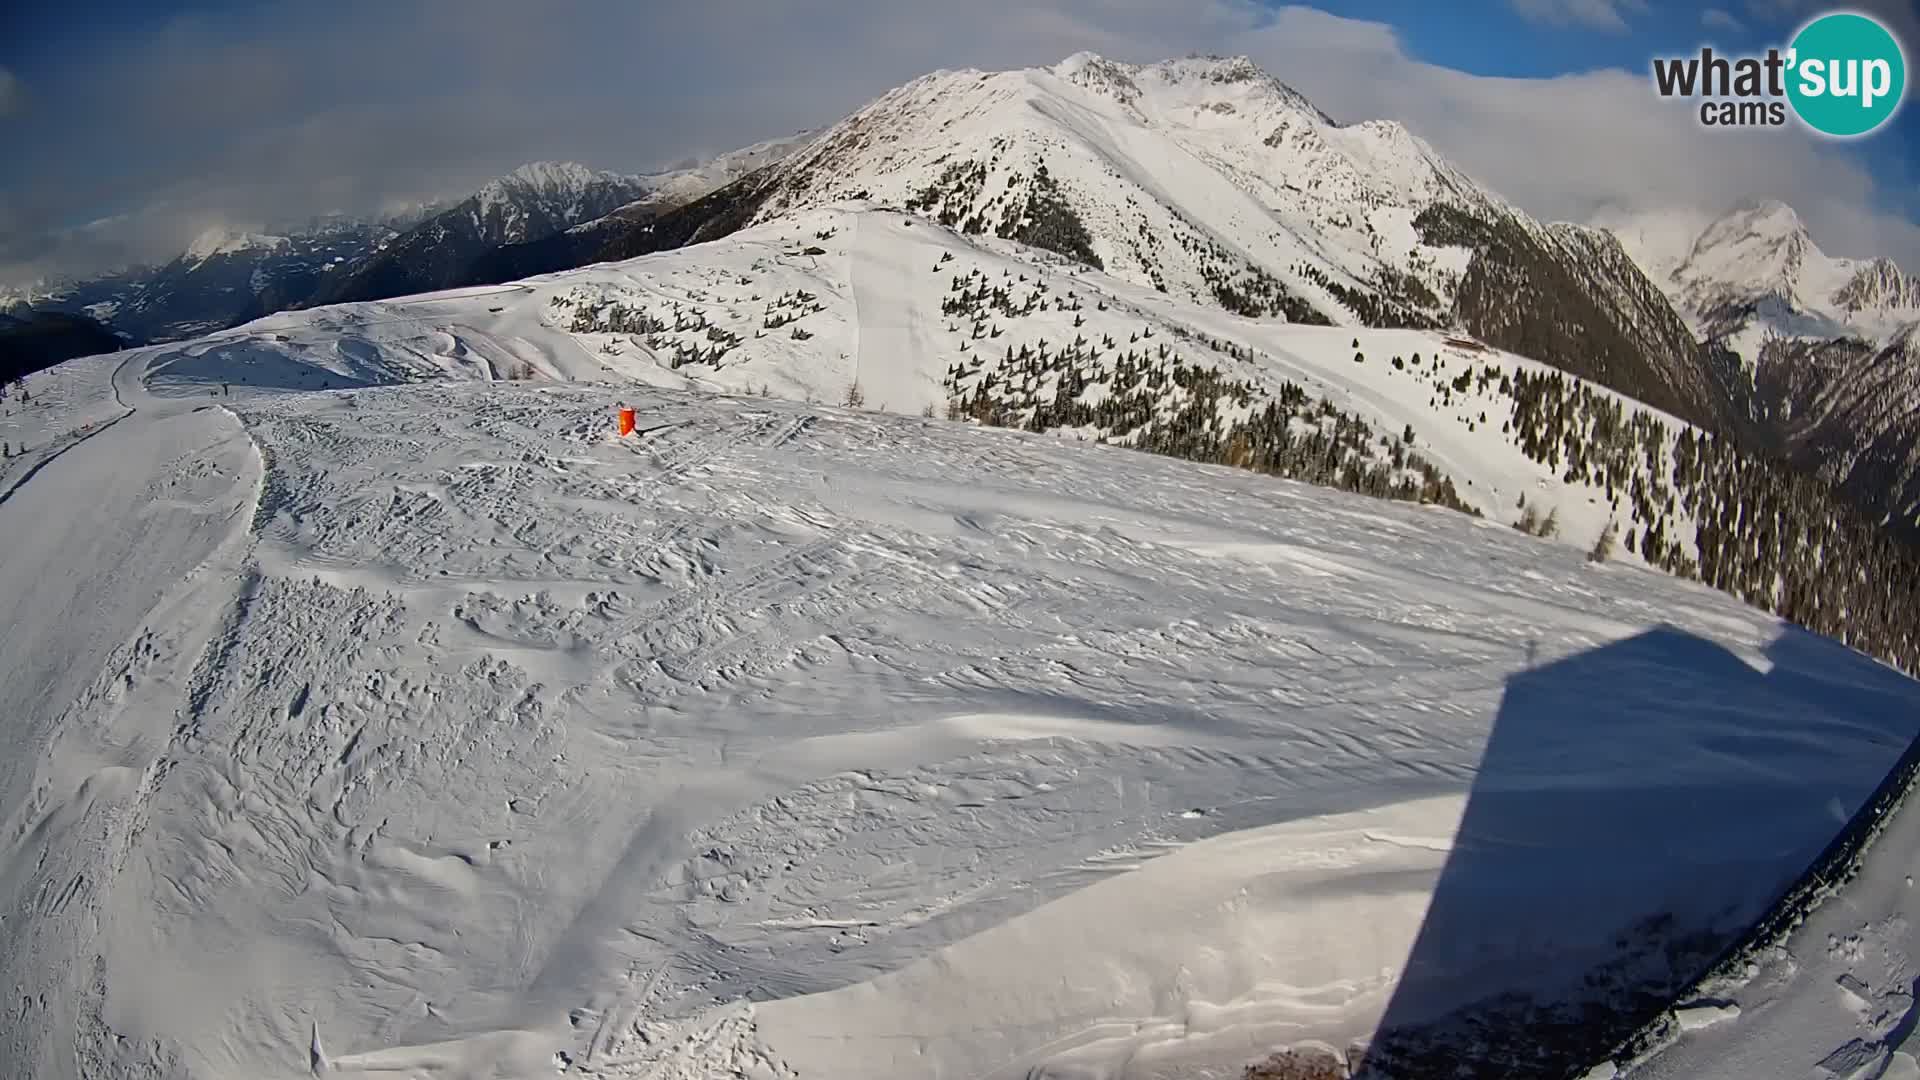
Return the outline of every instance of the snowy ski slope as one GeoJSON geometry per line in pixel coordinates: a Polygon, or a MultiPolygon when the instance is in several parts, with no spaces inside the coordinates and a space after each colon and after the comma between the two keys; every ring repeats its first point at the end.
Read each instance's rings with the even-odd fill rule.
{"type": "MultiPolygon", "coordinates": [[[[422,378],[606,379],[833,404],[857,381],[871,410],[904,414],[947,413],[949,368],[981,359],[986,373],[1005,372],[1004,352],[1045,343],[1056,349],[1078,338],[1106,351],[1160,348],[1275,392],[1289,382],[1363,419],[1383,436],[1414,430],[1413,447],[1453,479],[1463,499],[1494,521],[1512,521],[1518,499],[1560,513],[1562,542],[1586,549],[1611,519],[1624,520],[1626,493],[1575,480],[1527,457],[1500,429],[1512,402],[1480,383],[1440,400],[1440,389],[1467,371],[1552,373],[1549,366],[1435,332],[1306,326],[1244,318],[1157,292],[1010,242],[965,236],[917,217],[853,203],[806,212],[695,247],[515,283],[280,314],[193,344],[155,374],[162,382],[209,386],[226,378],[279,389],[314,389],[422,378]],[[1032,314],[976,320],[942,310],[960,279],[1046,298],[1032,314]],[[651,333],[578,329],[587,323],[606,328],[617,308],[680,328],[651,333]],[[717,333],[737,340],[718,356],[717,333]]],[[[1609,392],[1600,393],[1657,417],[1675,435],[1687,425],[1609,392]]],[[[1692,523],[1681,506],[1669,516],[1671,532],[1690,538],[1692,523]]],[[[1671,479],[1671,458],[1663,452],[1649,482],[1671,479]]]]}
{"type": "MultiPolygon", "coordinates": [[[[0,1009],[0,1075],[73,1076],[1155,1077],[1225,1075],[1282,1046],[1354,1051],[1386,1026],[1440,1049],[1506,1008],[1620,1010],[1683,979],[1805,866],[1913,738],[1920,694],[1908,679],[1702,588],[1521,536],[1503,524],[1061,439],[787,401],[588,381],[606,354],[548,325],[544,298],[573,280],[280,317],[216,339],[71,363],[37,377],[34,395],[128,410],[108,427],[75,405],[57,446],[0,506],[1,692],[11,753],[0,778],[0,1009]],[[428,373],[477,376],[524,362],[561,382],[366,385],[428,373]],[[634,438],[610,433],[618,401],[640,411],[634,438]]],[[[648,282],[646,263],[586,272],[585,281],[648,282]]],[[[607,357],[616,373],[679,376],[638,356],[607,357]]],[[[794,381],[824,392],[843,376],[826,364],[794,381]]],[[[1538,1044],[1539,1015],[1504,1026],[1538,1044]]]]}

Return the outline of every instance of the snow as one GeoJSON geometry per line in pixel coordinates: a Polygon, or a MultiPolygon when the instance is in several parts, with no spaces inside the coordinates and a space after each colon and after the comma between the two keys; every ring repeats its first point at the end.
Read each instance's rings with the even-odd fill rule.
{"type": "Polygon", "coordinates": [[[0,499],[30,471],[71,444],[90,435],[94,429],[121,418],[127,411],[115,393],[113,377],[121,361],[116,355],[73,360],[56,371],[36,372],[19,381],[17,389],[10,388],[0,406],[0,441],[6,444],[8,456],[0,460],[0,499]]]}
{"type": "Polygon", "coordinates": [[[1739,1018],[1740,1010],[1738,1005],[1727,1003],[1700,1003],[1680,1007],[1674,1011],[1679,1030],[1686,1033],[1695,1032],[1739,1018]]]}
{"type": "MultiPolygon", "coordinates": [[[[1638,1067],[1663,1075],[1808,1075],[1822,1061],[1903,1074],[1912,869],[1893,856],[1739,986],[1671,1001],[1821,853],[1916,736],[1920,685],[1704,587],[1583,553],[1615,511],[1608,494],[1529,461],[1498,430],[1497,394],[1439,386],[1553,369],[1440,332],[1301,326],[1221,312],[1191,251],[1156,251],[1169,288],[1148,281],[1129,236],[1210,237],[1331,306],[1299,261],[1351,279],[1418,263],[1443,284],[1458,254],[1422,248],[1410,222],[1432,200],[1500,205],[1394,124],[1337,126],[1240,57],[1123,66],[1086,53],[1048,71],[939,73],[905,87],[787,156],[780,198],[751,229],[696,247],[512,283],[280,314],[198,340],[72,362],[36,375],[0,420],[25,453],[0,472],[0,589],[11,629],[0,645],[0,938],[0,1076],[339,1076],[1138,1080],[1225,1075],[1290,1046],[1353,1061],[1395,1040],[1474,1055],[1501,1037],[1553,1053],[1536,1020],[1668,1004],[1680,1037],[1638,1067]],[[1483,515],[1367,500],[1246,472],[942,419],[955,365],[1074,336],[1164,346],[1270,392],[1293,383],[1429,457],[1483,515]],[[985,200],[1044,160],[1061,185],[1098,195],[1085,216],[1108,271],[902,213],[956,143],[991,147],[985,200]],[[1045,293],[1050,303],[972,326],[943,307],[964,281],[1045,293]],[[1520,496],[1563,521],[1558,544],[1507,527],[1520,496]],[[637,410],[633,436],[612,433],[618,406],[637,410]],[[1729,1040],[1789,1017],[1780,1037],[1729,1040]],[[867,408],[835,408],[857,383],[867,408]]],[[[577,166],[535,166],[514,183],[583,183],[577,166]]]]}
{"type": "Polygon", "coordinates": [[[189,246],[182,258],[189,262],[202,262],[217,255],[228,254],[263,248],[278,248],[291,243],[288,237],[267,235],[221,226],[215,226],[201,232],[189,246]]]}
{"type": "Polygon", "coordinates": [[[1853,336],[1881,344],[1920,318],[1920,285],[1887,259],[1857,260],[1829,256],[1818,247],[1795,210],[1778,200],[1746,199],[1716,217],[1685,209],[1642,210],[1608,207],[1594,214],[1592,223],[1613,233],[1636,262],[1702,334],[1722,305],[1754,305],[1754,315],[1725,341],[1752,368],[1769,336],[1820,339],[1853,336]]]}
{"type": "MultiPolygon", "coordinates": [[[[475,349],[500,336],[538,345],[540,370],[589,379],[612,374],[657,386],[713,389],[836,404],[857,379],[871,408],[910,415],[947,406],[943,377],[969,341],[968,327],[941,314],[954,276],[976,271],[990,283],[1046,280],[1056,296],[1074,290],[1083,300],[1079,313],[1042,312],[1021,320],[995,320],[1004,336],[970,343],[991,363],[1009,346],[1107,336],[1122,343],[1144,328],[1191,353],[1179,335],[1195,331],[1254,351],[1247,362],[1205,352],[1229,371],[1272,386],[1288,379],[1365,418],[1384,434],[1415,427],[1417,448],[1451,476],[1465,499],[1495,521],[1511,520],[1518,497],[1561,514],[1564,542],[1586,549],[1618,510],[1605,491],[1574,482],[1527,458],[1498,430],[1506,415],[1494,389],[1470,388],[1445,408],[1432,406],[1435,380],[1450,382],[1470,366],[1505,373],[1551,371],[1546,366],[1495,350],[1470,350],[1435,332],[1308,327],[1242,318],[1088,270],[1038,269],[1029,254],[998,240],[986,249],[945,228],[858,206],[822,208],[695,248],[531,280],[514,295],[484,295],[484,304],[455,303],[460,293],[434,294],[403,306],[423,312],[418,321],[393,321],[391,309],[354,318],[352,337],[421,332],[435,310],[450,333],[475,349]],[[633,335],[562,333],[576,308],[555,301],[640,305],[659,317],[694,311],[743,339],[720,363],[673,367],[660,349],[633,335]],[[769,300],[803,290],[821,309],[795,323],[813,336],[798,342],[786,328],[762,330],[769,300]],[[1423,356],[1423,367],[1393,368],[1391,357],[1423,356]],[[1353,363],[1356,338],[1368,362],[1353,363]]],[[[438,364],[437,348],[410,336],[395,349],[438,364]]],[[[674,336],[689,346],[708,346],[704,330],[674,336]]],[[[1663,416],[1675,435],[1686,425],[1663,416]]],[[[1682,513],[1674,528],[1691,527],[1682,513]]]]}
{"type": "Polygon", "coordinates": [[[640,202],[642,206],[662,199],[675,203],[691,201],[709,193],[755,170],[775,163],[802,149],[817,135],[818,131],[802,131],[792,135],[764,141],[714,156],[686,167],[645,175],[641,179],[652,191],[640,202]]]}
{"type": "Polygon", "coordinates": [[[552,191],[562,191],[587,187],[602,175],[596,170],[575,162],[535,162],[520,166],[503,178],[531,187],[552,191]]]}
{"type": "MultiPolygon", "coordinates": [[[[1552,372],[1546,365],[1432,332],[1316,327],[1242,318],[1079,266],[1037,265],[1034,253],[1004,240],[977,241],[935,224],[857,203],[824,207],[691,248],[499,286],[480,286],[379,302],[284,313],[204,339],[155,364],[156,385],[207,387],[224,381],[294,390],[336,388],[451,375],[464,378],[624,379],[647,385],[839,403],[857,380],[871,409],[908,415],[947,410],[947,369],[975,354],[997,367],[1005,349],[1082,337],[1126,342],[1141,332],[1270,389],[1290,381],[1364,419],[1385,436],[1415,429],[1414,447],[1453,479],[1463,499],[1498,524],[1512,521],[1519,500],[1560,515],[1561,542],[1584,551],[1621,511],[1620,495],[1564,476],[1526,457],[1500,430],[1510,406],[1496,391],[1500,374],[1552,372]],[[971,274],[981,281],[1080,296],[1079,312],[1041,311],[1023,319],[993,319],[999,337],[971,341],[969,324],[941,313],[956,275],[971,274]],[[577,313],[608,302],[639,308],[663,320],[694,314],[741,339],[719,362],[675,365],[667,346],[711,348],[708,330],[650,335],[569,332],[577,313]],[[793,326],[764,329],[775,300],[802,293],[814,298],[793,326]],[[1439,406],[1436,387],[1471,369],[1493,373],[1487,390],[1476,384],[1439,406]],[[1244,360],[1195,344],[1195,334],[1249,351],[1244,360]],[[1423,359],[1395,369],[1392,357],[1423,359]]],[[[1693,525],[1682,510],[1668,525],[1679,536],[1693,525]]],[[[1656,413],[1675,436],[1687,425],[1656,413]]],[[[1641,556],[1621,549],[1616,558],[1634,564],[1641,556]]]]}
{"type": "Polygon", "coordinates": [[[1909,799],[1868,853],[1860,875],[1814,910],[1778,948],[1759,958],[1744,984],[1727,989],[1724,1021],[1707,1030],[1684,1027],[1680,1037],[1623,1075],[1634,1080],[1687,1077],[1708,1080],[1748,1076],[1891,1077],[1916,1075],[1911,1038],[1918,1009],[1911,958],[1920,954],[1920,904],[1909,881],[1916,851],[1920,851],[1920,814],[1909,799]]]}
{"type": "Polygon", "coordinates": [[[527,234],[530,221],[539,216],[569,226],[604,212],[610,206],[642,195],[649,189],[645,178],[595,170],[576,162],[534,162],[486,183],[464,202],[474,231],[483,235],[493,235],[496,243],[517,243],[533,238],[527,234]]]}
{"type": "Polygon", "coordinates": [[[1001,1075],[1031,1047],[1046,1047],[1046,1064],[1061,1075],[1143,1075],[1156,1066],[1235,1069],[1272,1047],[1365,1033],[1383,1011],[1428,899],[1424,890],[1382,884],[1431,878],[1445,861],[1462,806],[1457,798],[1441,798],[1242,830],[1192,844],[1092,885],[885,975],[841,990],[769,1003],[756,1009],[759,1034],[798,1074],[856,1077],[1001,1075]],[[861,1030],[850,1041],[844,1017],[862,1017],[861,1030]]]}
{"type": "Polygon", "coordinates": [[[511,173],[486,183],[471,197],[479,214],[484,216],[517,209],[519,202],[531,200],[560,208],[572,206],[597,184],[644,189],[643,178],[599,171],[575,162],[535,162],[520,166],[511,173]]]}
{"type": "MultiPolygon", "coordinates": [[[[0,677],[14,753],[0,769],[0,981],[12,987],[0,1073],[49,1077],[374,1075],[892,1077],[1218,1075],[1285,1045],[1353,1046],[1384,1023],[1418,1026],[1499,991],[1563,1001],[1649,917],[1724,940],[1809,862],[1912,737],[1920,687],[1712,591],[1623,565],[1593,573],[1576,552],[1449,512],[1370,501],[1233,470],[940,421],[607,382],[597,355],[543,324],[544,296],[594,279],[671,288],[665,256],[493,292],[287,314],[203,341],[141,350],[67,365],[37,376],[49,401],[120,400],[133,411],[54,457],[0,505],[0,588],[12,617],[0,677]],[[560,382],[499,383],[483,369],[511,349],[560,382]],[[640,413],[635,437],[611,434],[620,402],[640,413]]],[[[843,220],[825,267],[900,254],[935,229],[843,220]]],[[[909,324],[862,365],[911,345],[913,270],[878,275],[854,325],[909,324]]]]}
{"type": "Polygon", "coordinates": [[[1685,207],[1634,209],[1618,205],[1607,205],[1591,215],[1588,224],[1613,233],[1644,273],[1668,294],[1676,292],[1675,275],[1686,261],[1697,240],[1716,220],[1715,215],[1685,207]]]}
{"type": "Polygon", "coordinates": [[[1410,221],[1434,201],[1519,216],[1396,124],[1379,122],[1340,128],[1292,90],[1241,58],[1192,58],[1149,65],[1123,64],[1083,52],[1054,67],[1002,72],[940,71],[892,91],[832,128],[777,166],[777,194],[755,219],[764,223],[865,192],[877,204],[899,206],[944,182],[948,169],[973,165],[984,171],[977,192],[954,203],[960,219],[979,214],[989,230],[1042,164],[1071,198],[1106,269],[1125,281],[1151,286],[1157,273],[1174,296],[1213,304],[1212,280],[1221,273],[1237,277],[1256,267],[1340,321],[1357,322],[1304,267],[1339,284],[1368,287],[1385,272],[1412,274],[1433,289],[1443,306],[1451,301],[1458,252],[1412,243],[1410,221]]]}

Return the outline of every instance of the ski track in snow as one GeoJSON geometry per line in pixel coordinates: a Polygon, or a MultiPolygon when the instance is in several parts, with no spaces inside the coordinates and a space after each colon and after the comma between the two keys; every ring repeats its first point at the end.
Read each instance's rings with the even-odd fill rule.
{"type": "MultiPolygon", "coordinates": [[[[1224,1076],[1280,1045],[1363,1042],[1383,1020],[1419,1025],[1499,991],[1559,1000],[1648,917],[1725,941],[1806,866],[1914,736],[1912,683],[1707,589],[1519,535],[1500,523],[1054,438],[767,399],[680,393],[693,385],[837,401],[856,370],[869,403],[908,413],[941,395],[938,253],[954,249],[991,271],[1033,267],[893,213],[830,211],[711,246],[517,285],[286,314],[203,340],[71,363],[33,377],[34,406],[1,416],[29,451],[4,473],[0,692],[21,750],[0,767],[0,987],[0,1075],[258,1077],[328,1075],[946,1078],[1224,1076]],[[742,363],[681,369],[553,327],[547,299],[581,282],[625,296],[738,308],[801,287],[821,298],[808,345],[774,332],[742,363]],[[614,404],[637,407],[636,435],[612,437],[614,404]],[[783,260],[793,229],[828,253],[783,260]],[[521,363],[549,382],[489,383],[521,363]]],[[[1089,273],[1089,332],[1183,323],[1263,350],[1256,367],[1336,394],[1391,430],[1424,411],[1425,383],[1351,360],[1351,335],[1375,355],[1440,349],[1434,334],[1279,327],[1200,311],[1089,273]]],[[[1516,489],[1577,497],[1490,434],[1423,421],[1424,446],[1494,508],[1516,489]]],[[[1704,1003],[1703,1041],[1755,1022],[1704,1003]]]]}
{"type": "MultiPolygon", "coordinates": [[[[1779,625],[1720,596],[1627,567],[1583,568],[1574,553],[1444,512],[1392,506],[1259,477],[1038,437],[767,401],[645,393],[635,438],[611,438],[610,387],[435,385],[205,400],[168,389],[166,354],[132,354],[159,378],[126,421],[57,457],[4,507],[11,603],[5,700],[56,703],[16,719],[30,746],[5,776],[4,982],[22,989],[9,1013],[5,1071],[40,1076],[297,1076],[322,1057],[333,1074],[546,1075],[563,1059],[585,1076],[1016,1076],[1049,1059],[1120,1077],[1170,1060],[1226,1067],[1280,1043],[1364,1037],[1384,1011],[1444,862],[1512,674],[1668,623],[1722,643],[1760,667],[1779,625]]],[[[1677,783],[1776,783],[1776,821],[1676,826],[1676,844],[1715,844],[1721,886],[1696,897],[1703,918],[1790,878],[1833,827],[1804,815],[1803,784],[1844,805],[1872,788],[1905,732],[1896,718],[1809,715],[1804,701],[1753,694],[1715,723],[1661,724],[1664,704],[1693,672],[1646,670],[1633,706],[1677,783]],[[1793,779],[1779,777],[1756,729],[1794,748],[1793,779]]],[[[1500,784],[1631,783],[1571,730],[1559,751],[1500,784]]]]}

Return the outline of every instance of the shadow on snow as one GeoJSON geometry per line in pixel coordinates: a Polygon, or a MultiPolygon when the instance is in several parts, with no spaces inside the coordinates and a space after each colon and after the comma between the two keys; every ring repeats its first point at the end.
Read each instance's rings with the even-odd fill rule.
{"type": "Polygon", "coordinates": [[[1717,644],[1668,626],[1519,673],[1510,678],[1456,837],[1396,990],[1356,1076],[1377,1079],[1574,1076],[1662,1011],[1766,913],[1846,825],[1912,743],[1920,710],[1920,684],[1824,638],[1790,627],[1769,647],[1765,673],[1717,644]]]}

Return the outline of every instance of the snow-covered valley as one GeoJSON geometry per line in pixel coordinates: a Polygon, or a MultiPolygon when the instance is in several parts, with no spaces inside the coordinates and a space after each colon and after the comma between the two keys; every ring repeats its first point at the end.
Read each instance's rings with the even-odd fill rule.
{"type": "Polygon", "coordinates": [[[372,308],[327,309],[211,341],[76,361],[36,376],[41,454],[1,506],[10,756],[0,791],[0,980],[11,986],[0,1072],[37,1076],[834,1076],[1230,1076],[1279,1048],[1313,1047],[1497,1075],[1591,1059],[1736,936],[1831,838],[1914,736],[1916,688],[1906,677],[1696,585],[1521,535],[1502,523],[1052,437],[777,400],[587,380],[602,355],[513,317],[515,293],[497,291],[372,308]],[[480,362],[523,362],[567,381],[366,386],[410,372],[458,373],[480,362]],[[485,336],[446,322],[447,304],[503,320],[485,336]],[[1543,1040],[1558,1016],[1612,1018],[1543,1040]],[[619,402],[638,409],[634,437],[611,430],[619,402]]]}

